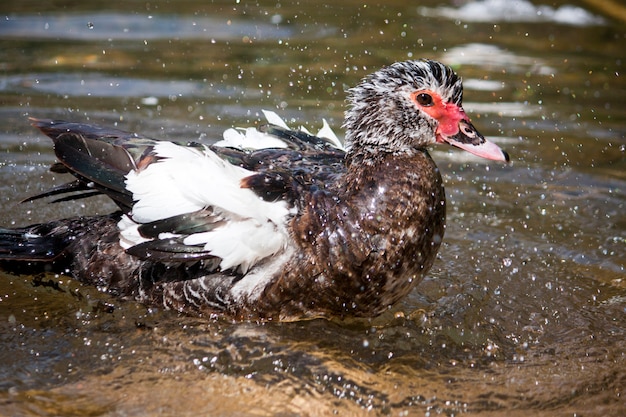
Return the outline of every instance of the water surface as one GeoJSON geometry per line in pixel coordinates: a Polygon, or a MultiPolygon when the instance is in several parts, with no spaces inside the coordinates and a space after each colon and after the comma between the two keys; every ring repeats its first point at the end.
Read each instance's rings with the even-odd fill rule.
{"type": "Polygon", "coordinates": [[[460,6],[453,2],[424,1],[418,6],[402,1],[337,3],[215,1],[127,2],[117,7],[105,2],[56,2],[54,8],[28,1],[0,5],[0,117],[5,127],[0,133],[0,203],[3,226],[20,225],[78,214],[107,212],[114,208],[105,198],[53,205],[42,202],[19,204],[19,200],[66,180],[47,171],[54,158],[50,142],[27,124],[29,116],[94,122],[161,138],[216,141],[225,128],[261,123],[261,109],[274,109],[294,126],[320,127],[323,117],[340,133],[346,89],[367,74],[390,62],[421,57],[438,59],[454,67],[465,80],[464,107],[480,130],[512,155],[510,165],[490,163],[448,148],[431,151],[444,176],[448,200],[448,225],[439,257],[427,279],[393,310],[372,321],[343,322],[319,320],[297,323],[241,324],[192,318],[114,299],[60,276],[0,276],[0,415],[242,415],[511,415],[622,415],[626,413],[626,214],[626,128],[624,62],[626,32],[618,4],[600,11],[592,1],[542,3],[491,1],[460,6]]]}

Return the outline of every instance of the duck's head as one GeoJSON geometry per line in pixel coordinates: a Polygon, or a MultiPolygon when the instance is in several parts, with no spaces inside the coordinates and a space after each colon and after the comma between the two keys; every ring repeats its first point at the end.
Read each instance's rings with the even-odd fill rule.
{"type": "Polygon", "coordinates": [[[372,74],[363,79],[360,84],[350,90],[348,98],[349,104],[344,125],[346,132],[345,142],[348,155],[373,152],[389,152],[396,153],[411,152],[435,143],[447,143],[487,159],[509,161],[508,155],[493,143],[488,141],[475,129],[462,107],[463,88],[461,80],[452,69],[438,62],[430,60],[415,60],[395,63],[372,74]]]}

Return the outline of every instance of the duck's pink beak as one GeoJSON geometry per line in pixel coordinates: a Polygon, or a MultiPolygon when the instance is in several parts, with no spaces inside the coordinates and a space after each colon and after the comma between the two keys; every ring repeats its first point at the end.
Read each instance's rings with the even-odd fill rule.
{"type": "Polygon", "coordinates": [[[478,156],[488,159],[509,162],[509,155],[496,144],[485,139],[474,127],[461,107],[449,103],[446,107],[446,112],[439,119],[440,124],[437,130],[437,142],[442,143],[446,143],[460,148],[478,156]]]}

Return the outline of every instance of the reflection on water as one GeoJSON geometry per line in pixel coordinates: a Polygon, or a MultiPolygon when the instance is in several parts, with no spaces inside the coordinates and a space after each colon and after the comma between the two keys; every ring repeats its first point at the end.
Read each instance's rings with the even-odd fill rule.
{"type": "Polygon", "coordinates": [[[0,35],[13,38],[34,38],[68,40],[79,40],[100,41],[104,39],[116,41],[141,39],[145,41],[168,39],[192,39],[208,41],[213,43],[246,37],[259,40],[290,38],[296,35],[292,27],[278,24],[283,20],[278,14],[273,16],[266,22],[256,22],[252,25],[242,20],[223,19],[222,17],[189,15],[154,15],[146,13],[132,14],[91,12],[81,13],[53,13],[42,15],[33,14],[19,15],[9,15],[0,29],[0,35]]]}
{"type": "Polygon", "coordinates": [[[442,16],[452,19],[458,19],[465,22],[552,22],[568,25],[582,26],[591,25],[599,25],[606,23],[604,19],[578,6],[567,4],[562,5],[556,8],[546,5],[535,5],[529,1],[523,0],[508,1],[504,0],[479,0],[467,2],[459,7],[450,7],[442,6],[434,8],[423,7],[419,11],[426,16],[442,16]]]}
{"type": "Polygon", "coordinates": [[[64,180],[46,170],[53,158],[50,143],[28,125],[27,115],[109,124],[161,138],[218,140],[225,128],[259,122],[261,108],[275,109],[293,125],[317,126],[324,117],[339,131],[345,89],[376,68],[394,61],[420,57],[436,58],[454,66],[465,79],[465,107],[480,130],[510,152],[513,162],[508,165],[489,164],[451,149],[437,148],[432,152],[444,176],[448,198],[448,226],[439,258],[428,278],[392,311],[371,321],[240,324],[191,318],[113,299],[60,276],[0,276],[0,415],[362,415],[368,411],[374,415],[624,415],[626,308],[626,216],[626,117],[623,110],[623,48],[626,32],[619,20],[620,6],[592,9],[593,1],[568,2],[584,11],[583,18],[564,24],[554,16],[567,5],[489,1],[457,7],[455,2],[421,2],[419,7],[394,0],[378,6],[351,1],[338,4],[222,1],[210,4],[189,2],[111,5],[99,1],[47,11],[37,1],[0,6],[6,17],[0,24],[0,114],[6,126],[0,137],[0,198],[5,227],[84,213],[108,212],[113,207],[104,199],[56,205],[16,202],[64,180]],[[512,4],[531,10],[523,19],[503,20],[499,12],[512,4]],[[469,7],[480,8],[487,21],[481,23],[468,14],[469,7]],[[541,10],[539,22],[527,17],[541,10]]]}

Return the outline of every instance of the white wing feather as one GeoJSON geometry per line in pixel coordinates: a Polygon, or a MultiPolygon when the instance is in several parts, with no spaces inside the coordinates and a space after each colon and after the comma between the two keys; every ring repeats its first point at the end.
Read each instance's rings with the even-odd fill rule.
{"type": "Polygon", "coordinates": [[[317,134],[318,137],[325,138],[331,141],[334,147],[338,149],[345,150],[343,145],[325,119],[323,119],[323,126],[317,134]]]}
{"type": "MultiPolygon", "coordinates": [[[[224,147],[230,147],[245,150],[254,150],[272,148],[286,148],[287,144],[279,138],[259,131],[255,128],[230,128],[223,132],[223,139],[215,143],[215,146],[224,147]]],[[[343,145],[329,125],[327,121],[323,118],[323,125],[317,134],[317,136],[328,139],[334,147],[344,150],[343,145]]],[[[290,129],[283,119],[279,115],[272,111],[262,110],[269,124],[273,124],[286,129],[290,129]]],[[[299,130],[309,134],[312,134],[304,127],[300,125],[299,130]]]]}
{"type": "Polygon", "coordinates": [[[270,148],[286,148],[287,144],[283,141],[275,137],[259,131],[255,128],[228,128],[223,134],[223,140],[216,142],[215,145],[221,147],[229,147],[247,150],[254,150],[270,148]]]}
{"type": "Polygon", "coordinates": [[[268,122],[268,123],[276,125],[285,129],[289,129],[289,127],[279,115],[272,111],[264,110],[262,110],[262,111],[268,122]]]}
{"type": "Polygon", "coordinates": [[[285,201],[267,202],[258,197],[252,190],[240,187],[241,179],[254,173],[223,160],[208,148],[201,149],[185,147],[169,142],[160,142],[155,147],[155,153],[164,159],[140,171],[132,171],[127,175],[126,186],[136,200],[132,212],[118,223],[120,230],[120,244],[125,248],[147,241],[137,230],[139,224],[165,219],[173,216],[197,211],[209,206],[226,220],[223,225],[210,232],[192,234],[185,239],[184,244],[203,245],[205,249],[222,259],[220,266],[224,269],[233,268],[244,272],[261,259],[279,252],[287,242],[289,237],[285,224],[290,213],[285,201]]]}
{"type": "MultiPolygon", "coordinates": [[[[183,243],[187,245],[203,245],[204,249],[221,259],[220,268],[225,269],[235,269],[245,273],[260,260],[285,250],[290,238],[286,226],[287,220],[293,213],[284,201],[269,202],[262,200],[251,190],[240,186],[242,179],[255,173],[226,162],[207,147],[197,148],[183,146],[170,142],[159,142],[154,148],[155,154],[163,159],[142,170],[129,172],[126,177],[126,188],[132,192],[135,203],[131,214],[123,216],[118,225],[120,232],[120,243],[125,249],[150,240],[142,236],[138,230],[140,224],[166,219],[173,216],[194,212],[209,207],[227,221],[213,230],[186,236],[183,243]]],[[[244,149],[283,148],[288,145],[276,137],[260,132],[256,128],[232,129],[224,131],[224,139],[214,145],[244,149]]],[[[339,150],[344,147],[325,120],[318,136],[328,138],[339,150]]],[[[268,122],[287,129],[286,123],[274,112],[263,111],[268,122]]],[[[167,238],[177,236],[167,232],[159,238],[167,238]]]]}

